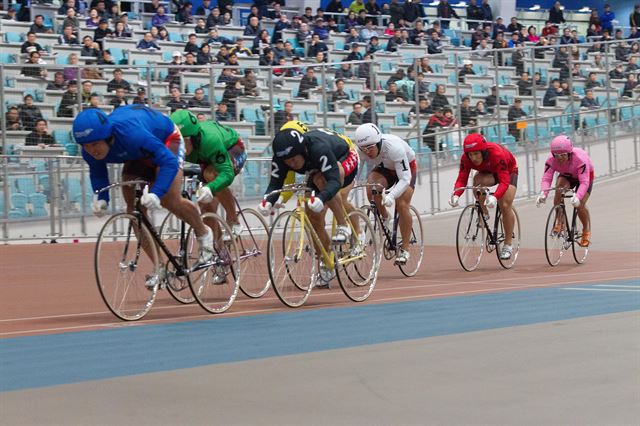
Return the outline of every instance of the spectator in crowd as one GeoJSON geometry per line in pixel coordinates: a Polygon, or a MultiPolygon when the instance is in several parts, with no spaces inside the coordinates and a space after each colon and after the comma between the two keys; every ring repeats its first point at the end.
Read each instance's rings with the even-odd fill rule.
{"type": "Polygon", "coordinates": [[[282,6],[278,3],[274,2],[273,4],[272,2],[272,10],[268,11],[267,16],[270,19],[275,20],[279,20],[281,16],[285,15],[282,11],[282,6]]]}
{"type": "Polygon", "coordinates": [[[482,0],[481,8],[483,12],[485,22],[492,22],[493,20],[493,15],[491,7],[489,3],[489,0],[482,0]]]}
{"type": "Polygon", "coordinates": [[[211,14],[213,7],[211,3],[211,0],[203,0],[201,5],[196,9],[195,15],[208,17],[211,14]]]}
{"type": "Polygon", "coordinates": [[[258,83],[255,73],[252,69],[246,69],[243,77],[239,80],[244,89],[243,94],[246,96],[259,96],[258,83]]]}
{"type": "Polygon", "coordinates": [[[345,62],[341,63],[340,68],[336,71],[335,78],[338,79],[344,79],[342,80],[350,79],[354,77],[354,75],[351,69],[351,65],[345,62]]]}
{"type": "Polygon", "coordinates": [[[626,67],[625,72],[628,73],[636,72],[639,68],[638,64],[637,63],[638,58],[635,56],[631,56],[633,57],[630,57],[626,67]]]}
{"type": "Polygon", "coordinates": [[[193,7],[192,2],[186,1],[180,8],[176,15],[176,20],[181,23],[186,24],[193,24],[193,7]]]}
{"type": "Polygon", "coordinates": [[[64,77],[65,81],[75,80],[79,77],[78,56],[76,53],[71,53],[68,58],[68,67],[64,67],[63,72],[64,77]]]}
{"type": "Polygon", "coordinates": [[[459,19],[459,17],[453,8],[449,3],[448,0],[440,0],[440,1],[437,7],[437,16],[441,25],[442,29],[448,29],[449,27],[450,20],[453,16],[453,18],[459,19]]]}
{"type": "Polygon", "coordinates": [[[19,114],[20,120],[23,126],[24,130],[32,131],[35,127],[37,120],[43,118],[42,114],[39,108],[34,105],[33,95],[28,94],[23,97],[24,103],[19,106],[19,114]]]}
{"type": "Polygon", "coordinates": [[[366,13],[366,7],[362,0],[353,0],[349,6],[348,10],[357,14],[361,11],[365,11],[366,13]]]}
{"type": "Polygon", "coordinates": [[[109,105],[113,106],[114,110],[121,106],[128,105],[128,102],[125,95],[125,89],[122,87],[117,87],[115,90],[115,96],[110,100],[109,105]]]}
{"type": "MultiPolygon", "coordinates": [[[[421,45],[423,40],[427,35],[426,31],[424,29],[424,24],[420,21],[416,21],[414,29],[409,32],[409,40],[412,44],[417,45],[421,45]]],[[[431,32],[428,36],[433,39],[431,32]]],[[[439,32],[437,36],[440,36],[439,32]]]]}
{"type": "Polygon", "coordinates": [[[279,110],[274,113],[274,125],[276,130],[278,129],[287,122],[294,120],[293,112],[293,102],[287,101],[284,105],[284,109],[279,110]]]}
{"type": "Polygon", "coordinates": [[[13,131],[22,130],[22,126],[19,114],[19,110],[17,106],[11,106],[8,110],[5,115],[6,129],[9,131],[13,131]]]}
{"type": "Polygon", "coordinates": [[[110,49],[105,49],[101,51],[101,55],[98,59],[97,64],[100,65],[115,65],[116,63],[113,57],[112,57],[110,49]]]}
{"type": "Polygon", "coordinates": [[[234,0],[218,0],[218,6],[220,10],[220,13],[224,15],[226,13],[231,13],[233,9],[234,0]]]}
{"type": "Polygon", "coordinates": [[[274,52],[269,48],[268,48],[264,50],[264,54],[260,57],[259,64],[261,66],[271,66],[276,65],[274,52]]]}
{"type": "Polygon", "coordinates": [[[218,63],[223,64],[228,64],[229,52],[229,48],[225,45],[221,45],[218,52],[216,55],[216,59],[218,63]]]}
{"type": "Polygon", "coordinates": [[[29,31],[27,34],[27,39],[21,46],[20,50],[22,54],[30,53],[32,51],[43,52],[46,50],[37,42],[37,37],[35,32],[29,31]]]}
{"type": "Polygon", "coordinates": [[[585,91],[585,95],[582,99],[580,105],[581,108],[596,109],[600,107],[600,106],[597,100],[594,95],[593,90],[589,89],[588,89],[586,90],[585,91]]]}
{"type": "Polygon", "coordinates": [[[612,79],[624,79],[625,77],[624,68],[624,64],[623,63],[619,63],[617,64],[616,64],[615,68],[609,72],[609,78],[612,79]]]}
{"type": "Polygon", "coordinates": [[[215,58],[211,52],[210,46],[206,43],[202,43],[196,57],[197,63],[199,65],[206,65],[215,62],[215,58]]]}
{"type": "Polygon", "coordinates": [[[511,60],[511,65],[516,68],[516,75],[521,75],[524,71],[524,58],[525,54],[522,43],[517,43],[514,50],[512,51],[511,60]]]}
{"type": "Polygon", "coordinates": [[[188,105],[189,107],[202,108],[209,108],[211,105],[209,101],[205,97],[205,93],[203,87],[197,87],[194,92],[194,96],[189,100],[188,105]]]}
{"type": "Polygon", "coordinates": [[[238,78],[233,74],[233,70],[230,68],[223,68],[221,75],[218,78],[217,82],[220,83],[227,84],[233,82],[235,82],[238,78]]]}
{"type": "MultiPolygon", "coordinates": [[[[187,52],[184,57],[185,57],[185,60],[182,65],[187,69],[191,67],[194,67],[198,65],[196,61],[196,55],[192,52],[187,52]]],[[[207,72],[207,71],[203,69],[204,70],[190,70],[190,72],[207,72]]]]}
{"type": "Polygon", "coordinates": [[[211,29],[215,27],[222,26],[224,25],[224,18],[221,13],[220,9],[218,7],[214,7],[211,12],[211,13],[207,18],[206,24],[207,28],[211,29]]]}
{"type": "MultiPolygon", "coordinates": [[[[507,48],[507,44],[505,40],[504,39],[504,34],[503,32],[499,32],[496,36],[492,46],[494,50],[506,49],[507,48]]],[[[495,57],[498,65],[500,66],[504,65],[503,59],[503,55],[501,52],[497,51],[496,53],[495,51],[495,57]]]]}
{"type": "Polygon", "coordinates": [[[171,112],[172,113],[179,109],[188,109],[189,105],[188,102],[182,99],[180,90],[178,86],[172,86],[170,89],[170,95],[171,99],[167,102],[166,106],[170,108],[171,112]]]}
{"type": "Polygon", "coordinates": [[[446,92],[446,85],[439,84],[436,89],[436,93],[435,93],[431,102],[433,109],[437,111],[442,108],[449,105],[448,99],[445,94],[446,92]]]}
{"type": "Polygon", "coordinates": [[[141,88],[138,88],[136,93],[137,93],[136,97],[133,99],[132,104],[138,104],[148,106],[150,106],[150,102],[148,98],[146,98],[146,91],[143,87],[139,87],[141,88]]]}
{"type": "Polygon", "coordinates": [[[160,5],[156,8],[156,12],[153,16],[151,20],[151,25],[157,27],[162,27],[171,22],[171,21],[170,17],[165,14],[165,10],[164,6],[160,5]]]}
{"type": "Polygon", "coordinates": [[[89,29],[94,29],[98,27],[101,17],[100,17],[97,9],[95,8],[91,8],[89,12],[89,15],[85,22],[85,26],[89,29]]]}
{"type": "Polygon", "coordinates": [[[80,56],[85,57],[92,57],[97,59],[101,56],[98,44],[94,42],[91,36],[86,35],[83,39],[83,45],[80,51],[80,56]]]}
{"type": "Polygon", "coordinates": [[[392,37],[388,40],[387,44],[386,51],[391,52],[397,52],[399,48],[404,42],[404,41],[401,36],[402,31],[399,29],[395,29],[392,37]]]}
{"type": "Polygon", "coordinates": [[[44,22],[44,16],[42,15],[36,15],[34,19],[34,22],[29,29],[29,32],[33,32],[37,34],[41,33],[39,34],[53,33],[53,31],[51,27],[45,25],[44,22]]]}
{"type": "Polygon", "coordinates": [[[374,36],[370,38],[369,43],[367,49],[367,53],[371,55],[375,54],[377,52],[382,50],[382,46],[379,44],[379,40],[377,36],[374,36]]]}
{"type": "Polygon", "coordinates": [[[540,73],[541,72],[535,72],[534,75],[533,81],[533,85],[537,88],[541,88],[541,89],[546,87],[546,82],[542,77],[540,73]]]}
{"type": "Polygon", "coordinates": [[[345,40],[345,45],[343,49],[348,50],[353,43],[361,43],[363,42],[357,29],[355,27],[348,30],[349,34],[345,40]]]}
{"type": "Polygon", "coordinates": [[[543,100],[543,106],[550,107],[556,106],[557,102],[557,97],[562,95],[563,91],[561,87],[559,79],[553,79],[550,86],[545,93],[543,100]]]}
{"type": "MultiPolygon", "coordinates": [[[[438,108],[430,118],[423,132],[423,144],[427,145],[432,151],[436,152],[436,138],[434,134],[436,132],[440,129],[452,126],[455,122],[452,112],[450,108],[438,108]]],[[[438,144],[437,151],[442,151],[442,143],[441,140],[438,144]]]]}
{"type": "Polygon", "coordinates": [[[397,26],[401,20],[405,20],[404,11],[404,7],[399,2],[399,0],[391,0],[389,7],[390,22],[397,26]]]}
{"type": "Polygon", "coordinates": [[[75,8],[75,0],[67,0],[64,2],[60,2],[63,4],[58,8],[57,13],[59,15],[66,15],[68,9],[72,9],[75,8]]]}
{"type": "Polygon", "coordinates": [[[477,102],[474,109],[475,116],[485,116],[489,114],[490,114],[488,110],[486,108],[485,102],[481,100],[479,101],[477,101],[477,102]]]}
{"type": "Polygon", "coordinates": [[[489,112],[493,113],[496,105],[500,104],[501,105],[508,105],[508,104],[505,100],[501,99],[498,98],[497,93],[497,87],[492,85],[491,92],[485,99],[485,104],[489,112]]]}
{"type": "Polygon", "coordinates": [[[540,38],[536,33],[536,27],[534,26],[529,26],[527,30],[527,34],[526,41],[533,43],[535,43],[539,42],[540,38]]]}
{"type": "Polygon", "coordinates": [[[529,73],[525,71],[521,74],[520,79],[517,84],[518,88],[518,92],[520,96],[531,96],[532,94],[532,83],[529,78],[529,73]]]}
{"type": "Polygon", "coordinates": [[[54,75],[54,79],[53,81],[48,83],[46,90],[66,90],[66,86],[63,72],[59,71],[57,71],[54,75]]]}
{"type": "Polygon", "coordinates": [[[609,4],[605,4],[603,13],[600,17],[601,25],[603,30],[608,30],[611,34],[613,31],[613,22],[615,19],[615,13],[611,10],[611,6],[609,4]]]}
{"type": "Polygon", "coordinates": [[[40,53],[36,51],[32,51],[29,55],[29,58],[25,66],[21,69],[21,74],[26,77],[41,78],[46,78],[46,69],[39,66],[41,64],[40,53]]]}
{"type": "Polygon", "coordinates": [[[573,44],[577,43],[577,40],[575,40],[571,33],[571,32],[570,28],[564,28],[563,33],[563,34],[560,38],[559,43],[562,44],[573,44]]]}
{"type": "Polygon", "coordinates": [[[196,54],[199,50],[197,42],[197,35],[194,33],[192,33],[188,35],[188,40],[185,45],[183,49],[184,53],[192,52],[192,53],[196,54]]]}
{"type": "Polygon", "coordinates": [[[373,105],[371,101],[371,95],[367,95],[363,97],[362,106],[365,110],[362,116],[362,124],[370,123],[377,124],[378,121],[377,116],[373,109],[373,105]]]}
{"type": "Polygon", "coordinates": [[[549,11],[549,17],[548,21],[552,23],[552,24],[559,25],[565,23],[566,21],[564,17],[562,7],[560,1],[556,1],[549,11]]]}
{"type": "Polygon", "coordinates": [[[74,33],[74,28],[70,25],[68,25],[63,28],[63,33],[59,36],[58,40],[58,44],[63,45],[79,45],[79,41],[77,37],[74,33]]]}
{"type": "Polygon", "coordinates": [[[83,82],[82,80],[82,88],[81,92],[82,102],[84,104],[88,104],[90,100],[91,95],[93,92],[93,84],[92,82],[88,80],[84,80],[83,82]]]}
{"type": "Polygon", "coordinates": [[[412,24],[421,18],[425,16],[425,14],[421,3],[417,0],[405,0],[403,7],[403,14],[405,22],[412,24]]]}
{"type": "Polygon", "coordinates": [[[597,80],[597,74],[594,72],[590,72],[587,80],[584,87],[585,91],[589,89],[597,88],[602,87],[601,83],[597,80]]]}
{"type": "Polygon", "coordinates": [[[285,58],[292,57],[292,53],[291,51],[291,56],[289,56],[290,52],[289,52],[285,49],[283,40],[279,39],[277,39],[273,48],[272,49],[274,53],[274,57],[278,64],[281,58],[285,58]]]}
{"type": "Polygon", "coordinates": [[[486,57],[491,55],[492,53],[492,46],[489,46],[487,38],[483,38],[473,52],[472,55],[476,57],[486,57]]]}
{"type": "Polygon", "coordinates": [[[309,57],[315,57],[318,52],[328,52],[328,48],[326,44],[321,40],[318,34],[314,33],[312,36],[307,55],[309,57]]]}
{"type": "MultiPolygon", "coordinates": [[[[253,51],[244,45],[244,39],[238,38],[235,43],[235,46],[230,49],[229,54],[234,54],[239,57],[249,57],[253,56],[253,51]]],[[[258,40],[257,49],[256,47],[255,54],[260,52],[259,46],[264,43],[260,42],[259,36],[254,40],[258,40]]],[[[268,46],[268,42],[267,45],[262,47],[263,49],[268,46]]],[[[227,61],[228,63],[228,56],[227,61]]],[[[267,30],[262,30],[265,31],[267,30]]]]}
{"type": "Polygon", "coordinates": [[[519,34],[523,28],[522,24],[518,22],[517,17],[511,17],[510,22],[510,23],[507,27],[506,31],[509,32],[513,33],[517,33],[519,34]]]}
{"type": "Polygon", "coordinates": [[[309,91],[319,86],[317,78],[314,75],[314,67],[308,67],[305,76],[301,80],[299,84],[298,93],[298,97],[310,98],[309,97],[310,94],[309,91]]]}
{"type": "Polygon", "coordinates": [[[460,106],[460,110],[459,114],[460,118],[460,126],[464,127],[468,126],[473,117],[475,117],[475,113],[470,104],[470,98],[466,96],[462,99],[462,103],[460,106]]]}
{"type": "Polygon", "coordinates": [[[633,97],[633,92],[636,87],[638,87],[638,82],[636,74],[632,73],[629,73],[623,89],[622,97],[623,96],[631,98],[633,97]]]}
{"type": "Polygon", "coordinates": [[[636,27],[640,28],[640,3],[638,3],[634,6],[634,10],[631,13],[629,17],[629,26],[632,27],[636,27]]]}
{"type": "Polygon", "coordinates": [[[217,108],[215,114],[215,120],[218,121],[234,121],[234,118],[229,114],[227,102],[223,101],[217,105],[217,108]]]}
{"type": "Polygon", "coordinates": [[[362,41],[366,43],[368,43],[370,39],[374,36],[377,36],[377,32],[374,27],[372,19],[368,19],[365,24],[365,25],[361,30],[359,34],[362,41]]]}
{"type": "Polygon", "coordinates": [[[107,19],[103,18],[100,21],[99,26],[94,31],[94,40],[98,45],[100,50],[102,50],[104,46],[103,45],[103,39],[107,37],[113,37],[113,31],[108,27],[108,23],[107,19]]]}
{"type": "Polygon", "coordinates": [[[257,17],[254,16],[249,19],[249,21],[245,29],[243,35],[248,36],[257,37],[261,30],[261,27],[259,21],[257,17]]]}
{"type": "Polygon", "coordinates": [[[206,42],[208,44],[220,43],[224,46],[229,45],[234,43],[229,39],[223,36],[220,36],[217,29],[215,28],[214,28],[209,31],[209,37],[206,42]]]}
{"type": "Polygon", "coordinates": [[[361,102],[355,102],[353,105],[353,109],[349,116],[347,120],[347,124],[358,125],[363,124],[363,111],[362,113],[363,106],[361,102]]]}
{"type": "Polygon", "coordinates": [[[470,0],[467,7],[467,11],[468,29],[471,30],[475,30],[480,26],[480,22],[484,20],[484,14],[481,7],[477,5],[477,0],[470,0]]]}
{"type": "Polygon", "coordinates": [[[626,62],[627,61],[630,54],[630,49],[626,42],[625,41],[621,41],[616,46],[614,51],[615,55],[615,59],[618,61],[626,62]]]}
{"type": "Polygon", "coordinates": [[[150,13],[154,14],[158,11],[157,10],[160,5],[160,0],[152,0],[150,1],[152,2],[148,3],[147,2],[143,3],[143,9],[144,13],[150,13]]]}
{"type": "Polygon", "coordinates": [[[321,18],[317,18],[315,22],[316,22],[315,27],[313,33],[313,35],[318,35],[320,39],[321,40],[325,40],[329,38],[329,31],[326,25],[326,22],[321,18]]]}
{"type": "Polygon", "coordinates": [[[94,92],[89,95],[87,104],[83,107],[86,109],[91,108],[99,108],[100,106],[100,96],[96,93],[94,92]]]}
{"type": "Polygon", "coordinates": [[[503,33],[507,31],[506,27],[503,22],[503,18],[499,16],[496,19],[494,26],[493,25],[492,39],[496,39],[499,33],[503,33]]]}
{"type": "Polygon", "coordinates": [[[352,30],[350,29],[355,29],[357,33],[357,28],[359,25],[357,19],[356,13],[352,11],[349,11],[345,20],[344,21],[345,28],[345,32],[349,32],[352,30]]]}
{"type": "Polygon", "coordinates": [[[225,89],[223,93],[223,99],[228,105],[229,112],[233,117],[237,117],[236,112],[236,99],[243,94],[242,86],[240,82],[237,78],[235,81],[226,83],[225,89]]]}
{"type": "Polygon", "coordinates": [[[398,91],[397,84],[396,82],[392,82],[390,83],[389,84],[389,90],[385,95],[385,100],[391,102],[399,101],[401,102],[405,102],[407,101],[407,97],[406,93],[403,92],[405,91],[398,91]]]}
{"type": "Polygon", "coordinates": [[[363,58],[364,62],[359,64],[357,68],[357,72],[356,74],[358,78],[362,78],[366,80],[364,85],[369,89],[371,89],[371,69],[372,65],[371,60],[371,55],[365,54],[363,58]]]}
{"type": "MultiPolygon", "coordinates": [[[[640,37],[640,29],[637,27],[632,27],[629,34],[628,39],[632,40],[633,39],[639,39],[640,37]]],[[[638,44],[636,41],[634,44],[638,44]]]]}
{"type": "Polygon", "coordinates": [[[75,9],[68,9],[65,15],[66,15],[63,21],[62,25],[63,29],[66,26],[70,26],[74,29],[74,33],[77,35],[79,33],[80,23],[75,9]]]}
{"type": "Polygon", "coordinates": [[[464,77],[467,75],[475,75],[475,73],[472,66],[472,61],[466,58],[463,62],[463,66],[461,70],[459,71],[458,76],[458,80],[461,84],[465,82],[464,77]]]}
{"type": "MultiPolygon", "coordinates": [[[[433,113],[434,111],[427,97],[420,97],[418,106],[419,108],[419,113],[422,115],[428,115],[433,113]]],[[[409,112],[409,116],[415,116],[416,114],[416,107],[417,106],[413,105],[409,112]]]]}
{"type": "Polygon", "coordinates": [[[349,100],[350,96],[344,91],[345,83],[342,78],[335,79],[336,90],[332,92],[331,99],[331,103],[330,105],[333,111],[336,109],[334,108],[336,102],[344,100],[349,100]]]}
{"type": "Polygon", "coordinates": [[[107,92],[112,92],[119,88],[123,88],[127,92],[131,92],[132,90],[131,84],[123,78],[123,72],[120,68],[116,68],[113,72],[113,79],[107,83],[107,92]]]}
{"type": "Polygon", "coordinates": [[[42,118],[36,119],[35,127],[32,132],[26,136],[25,146],[37,146],[43,148],[47,146],[54,145],[56,142],[53,136],[48,133],[47,125],[47,121],[42,118]]]}
{"type": "Polygon", "coordinates": [[[431,39],[427,41],[427,52],[430,54],[438,54],[442,53],[442,45],[438,33],[434,32],[432,35],[431,39]]]}
{"type": "Polygon", "coordinates": [[[359,47],[360,47],[358,43],[352,43],[351,46],[351,50],[350,52],[345,59],[347,61],[358,61],[363,59],[364,58],[362,54],[362,53],[359,52],[359,47]]]}
{"type": "Polygon", "coordinates": [[[522,133],[517,127],[516,121],[520,120],[521,117],[526,117],[527,115],[522,108],[522,100],[517,98],[514,101],[514,105],[510,106],[508,111],[508,115],[507,117],[509,122],[508,127],[509,134],[510,134],[518,141],[522,140],[522,133]]]}
{"type": "Polygon", "coordinates": [[[366,4],[365,5],[365,9],[368,15],[381,15],[382,11],[380,7],[377,3],[376,0],[368,0],[366,4]]]}
{"type": "Polygon", "coordinates": [[[149,30],[152,36],[152,40],[156,42],[161,41],[170,41],[170,37],[168,31],[165,27],[161,27],[158,29],[157,27],[153,27],[149,30]]]}
{"type": "Polygon", "coordinates": [[[326,10],[327,14],[340,14],[344,13],[345,10],[342,4],[342,0],[331,0],[329,4],[327,5],[326,10]]]}

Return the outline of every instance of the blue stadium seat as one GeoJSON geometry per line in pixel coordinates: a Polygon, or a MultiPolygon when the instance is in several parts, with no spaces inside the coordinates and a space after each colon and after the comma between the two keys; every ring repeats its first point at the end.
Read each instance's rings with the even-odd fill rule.
{"type": "Polygon", "coordinates": [[[72,143],[71,139],[71,135],[69,131],[61,129],[54,129],[53,132],[53,136],[57,144],[65,145],[72,143]]]}
{"type": "Polygon", "coordinates": [[[405,126],[409,124],[407,114],[403,112],[396,112],[395,123],[398,126],[405,126]]]}
{"type": "Polygon", "coordinates": [[[11,203],[12,207],[11,212],[17,213],[20,215],[17,217],[27,217],[28,215],[27,209],[28,197],[27,195],[19,193],[11,194],[11,203]]]}
{"type": "Polygon", "coordinates": [[[40,193],[34,193],[29,196],[29,201],[32,207],[32,216],[36,217],[40,217],[47,216],[48,213],[45,207],[47,198],[44,194],[40,193]]]}
{"type": "Polygon", "coordinates": [[[5,35],[5,41],[8,43],[22,43],[23,41],[23,37],[20,33],[14,32],[7,32],[5,35]]]}
{"type": "Polygon", "coordinates": [[[67,155],[72,156],[77,156],[79,151],[79,148],[77,144],[75,143],[69,143],[64,145],[67,155]]]}
{"type": "Polygon", "coordinates": [[[169,41],[174,42],[180,42],[184,41],[181,33],[176,33],[170,32],[169,35],[169,41]]]}
{"type": "Polygon", "coordinates": [[[18,177],[14,179],[14,187],[19,193],[26,194],[36,193],[36,185],[33,177],[18,177]]]}

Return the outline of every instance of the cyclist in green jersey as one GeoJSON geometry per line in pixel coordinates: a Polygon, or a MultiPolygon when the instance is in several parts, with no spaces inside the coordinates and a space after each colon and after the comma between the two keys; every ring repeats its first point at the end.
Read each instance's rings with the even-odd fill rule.
{"type": "Polygon", "coordinates": [[[202,210],[214,212],[217,208],[214,196],[219,200],[226,212],[227,221],[236,237],[242,232],[242,227],[239,222],[237,213],[235,200],[229,187],[235,178],[241,171],[247,158],[243,142],[235,130],[213,121],[200,122],[195,115],[186,110],[178,110],[169,117],[180,129],[185,141],[186,161],[200,165],[202,172],[202,177],[205,184],[197,192],[197,198],[202,210]]]}

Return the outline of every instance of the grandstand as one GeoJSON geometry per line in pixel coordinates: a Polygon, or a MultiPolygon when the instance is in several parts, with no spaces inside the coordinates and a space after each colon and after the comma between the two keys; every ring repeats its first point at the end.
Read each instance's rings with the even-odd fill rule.
{"type": "MultiPolygon", "coordinates": [[[[250,25],[250,6],[234,5],[227,18],[215,18],[216,26],[202,32],[196,28],[199,18],[214,22],[212,11],[193,16],[166,3],[168,21],[154,30],[152,2],[121,3],[122,10],[102,11],[109,32],[116,30],[116,21],[125,22],[117,36],[97,32],[86,9],[83,16],[70,19],[64,5],[34,4],[29,13],[20,13],[19,3],[10,5],[26,20],[17,22],[4,12],[0,25],[0,100],[4,119],[2,131],[3,165],[0,211],[6,239],[8,224],[36,220],[51,222],[50,234],[63,234],[62,221],[86,216],[90,191],[84,166],[70,132],[73,116],[85,107],[97,107],[108,113],[123,103],[143,103],[166,113],[177,107],[186,107],[206,119],[216,119],[220,103],[228,105],[229,121],[245,141],[251,158],[235,189],[244,201],[259,198],[265,188],[271,140],[279,115],[304,121],[312,128],[328,128],[352,136],[360,120],[375,120],[384,131],[405,138],[417,152],[422,176],[429,176],[429,192],[448,191],[448,182],[439,183],[438,170],[455,167],[460,151],[460,142],[468,132],[480,132],[515,152],[533,155],[559,133],[570,134],[583,145],[607,139],[609,156],[616,157],[615,138],[634,134],[640,111],[637,85],[639,42],[631,28],[620,25],[613,34],[589,33],[589,13],[565,12],[566,22],[557,33],[540,38],[548,11],[519,11],[517,25],[502,30],[496,20],[467,20],[469,9],[455,6],[458,18],[452,18],[446,30],[439,22],[440,11],[433,5],[422,5],[423,16],[402,28],[404,18],[395,14],[366,15],[364,22],[351,21],[347,13],[325,13],[308,19],[302,10],[282,6],[261,11],[258,29],[250,25]],[[44,149],[24,145],[37,113],[46,120],[57,145],[44,149]],[[354,104],[370,99],[369,111],[352,120],[354,104]],[[64,27],[75,23],[74,32],[78,45],[62,38],[64,27]],[[11,106],[17,106],[20,120],[13,126],[9,116],[11,106]],[[139,47],[148,33],[158,49],[139,47]],[[393,80],[402,96],[388,96],[388,84],[393,80]],[[40,63],[27,64],[32,51],[41,52],[40,63]],[[340,96],[334,99],[338,78],[345,82],[340,96]],[[428,98],[432,104],[417,111],[421,97],[428,98]],[[594,100],[584,107],[583,101],[590,89],[594,100]],[[44,16],[44,24],[34,28],[37,14],[44,16]],[[369,28],[376,32],[377,44],[371,42],[369,28]],[[526,30],[519,37],[511,36],[520,26],[526,30]],[[204,92],[204,100],[193,96],[200,87],[204,92]],[[120,69],[124,83],[114,78],[116,69],[120,69]],[[179,88],[179,97],[171,96],[171,87],[179,88]],[[292,102],[292,111],[285,112],[285,102],[292,102]],[[33,105],[26,105],[25,95],[31,95],[33,105]],[[460,107],[468,97],[470,109],[460,107]],[[114,89],[121,87],[126,91],[119,96],[114,89]],[[256,79],[244,76],[251,69],[256,79]],[[516,98],[521,109],[513,110],[516,98]],[[75,93],[68,85],[75,80],[75,93]],[[56,82],[57,71],[64,79],[56,82]],[[305,76],[312,67],[313,77],[305,76]]],[[[436,212],[441,205],[433,204],[423,211],[436,212]]],[[[532,186],[519,195],[530,195],[536,189],[532,186]]],[[[608,174],[616,171],[611,159],[608,174]]]]}

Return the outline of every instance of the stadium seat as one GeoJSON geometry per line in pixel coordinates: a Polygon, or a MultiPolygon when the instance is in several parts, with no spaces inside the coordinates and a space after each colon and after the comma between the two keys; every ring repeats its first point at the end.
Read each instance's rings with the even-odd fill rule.
{"type": "Polygon", "coordinates": [[[66,153],[70,156],[77,156],[79,151],[78,146],[76,143],[69,143],[64,145],[66,153]]]}
{"type": "Polygon", "coordinates": [[[18,193],[27,194],[36,193],[36,185],[33,177],[17,177],[14,181],[15,189],[17,189],[18,193]]]}
{"type": "Polygon", "coordinates": [[[54,129],[53,132],[53,136],[57,144],[65,145],[70,144],[72,143],[71,139],[71,135],[69,131],[61,129],[54,129]]]}
{"type": "Polygon", "coordinates": [[[395,123],[398,126],[405,126],[409,124],[407,114],[403,112],[396,112],[395,123]]]}
{"type": "Polygon", "coordinates": [[[19,193],[11,194],[11,203],[12,207],[11,212],[15,212],[19,213],[20,217],[28,217],[27,207],[28,199],[27,195],[19,193]]]}
{"type": "Polygon", "coordinates": [[[8,43],[21,43],[23,42],[23,38],[21,34],[20,33],[12,32],[9,32],[5,33],[5,41],[8,43]]]}
{"type": "Polygon", "coordinates": [[[183,37],[181,33],[176,33],[170,32],[169,35],[169,41],[174,42],[184,42],[183,37]]]}
{"type": "Polygon", "coordinates": [[[29,196],[29,201],[32,207],[32,216],[36,217],[40,217],[47,216],[48,213],[45,207],[47,198],[44,194],[40,193],[35,193],[30,195],[29,196]]]}

